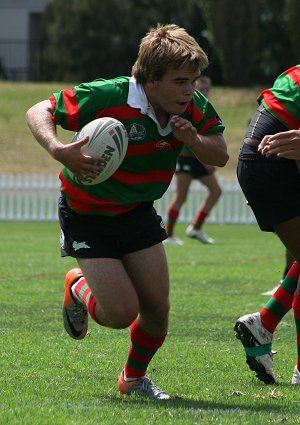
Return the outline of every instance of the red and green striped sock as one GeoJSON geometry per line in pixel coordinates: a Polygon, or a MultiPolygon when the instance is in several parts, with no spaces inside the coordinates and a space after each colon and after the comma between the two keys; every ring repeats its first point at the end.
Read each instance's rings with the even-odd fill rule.
{"type": "Polygon", "coordinates": [[[85,305],[89,313],[93,320],[99,323],[99,322],[95,314],[96,300],[94,296],[93,297],[92,292],[90,288],[87,283],[86,279],[82,276],[79,280],[72,285],[71,290],[72,293],[75,298],[84,305],[85,305]]]}
{"type": "Polygon", "coordinates": [[[297,367],[298,371],[300,371],[300,297],[298,293],[296,292],[295,291],[294,296],[293,305],[295,325],[296,325],[297,341],[297,356],[298,354],[297,367]]]}
{"type": "Polygon", "coordinates": [[[206,219],[208,215],[208,214],[201,210],[197,213],[197,214],[194,220],[193,224],[196,226],[200,224],[202,225],[206,219]]]}
{"type": "Polygon", "coordinates": [[[132,324],[130,330],[130,334],[131,344],[128,355],[128,358],[124,368],[124,376],[130,380],[139,378],[145,376],[147,368],[149,364],[157,350],[161,347],[166,337],[153,337],[140,327],[138,320],[136,319],[132,324]]]}
{"type": "Polygon", "coordinates": [[[292,307],[293,300],[295,291],[297,287],[297,284],[300,273],[300,267],[299,262],[295,261],[289,270],[286,276],[283,280],[281,284],[272,297],[260,312],[262,323],[265,328],[270,332],[273,333],[276,328],[278,324],[285,315],[292,307]]]}
{"type": "Polygon", "coordinates": [[[173,235],[174,228],[177,221],[179,215],[179,211],[172,208],[169,208],[168,211],[168,217],[166,225],[166,228],[167,236],[170,237],[173,235]]]}

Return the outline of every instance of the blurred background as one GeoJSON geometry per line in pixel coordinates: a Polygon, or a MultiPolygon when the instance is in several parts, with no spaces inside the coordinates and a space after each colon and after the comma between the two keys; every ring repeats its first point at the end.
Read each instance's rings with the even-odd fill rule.
{"type": "Polygon", "coordinates": [[[269,84],[284,70],[300,61],[300,0],[99,0],[0,0],[0,80],[19,81],[88,81],[100,77],[110,77],[129,74],[137,53],[140,38],[152,27],[159,23],[175,23],[187,29],[196,39],[209,56],[210,64],[206,72],[212,78],[214,85],[241,87],[269,84]]]}

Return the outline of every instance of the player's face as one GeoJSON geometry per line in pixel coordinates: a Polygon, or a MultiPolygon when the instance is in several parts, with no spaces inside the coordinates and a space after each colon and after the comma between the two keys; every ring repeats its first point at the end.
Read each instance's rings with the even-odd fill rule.
{"type": "Polygon", "coordinates": [[[162,110],[170,114],[174,114],[179,115],[183,113],[192,99],[195,88],[195,84],[200,72],[198,71],[193,71],[189,68],[185,68],[178,70],[169,70],[160,81],[155,81],[151,83],[152,88],[150,102],[155,110],[162,110]]]}
{"type": "Polygon", "coordinates": [[[196,88],[200,91],[201,91],[204,96],[208,97],[209,92],[210,88],[208,83],[198,80],[197,80],[196,84],[196,88]]]}

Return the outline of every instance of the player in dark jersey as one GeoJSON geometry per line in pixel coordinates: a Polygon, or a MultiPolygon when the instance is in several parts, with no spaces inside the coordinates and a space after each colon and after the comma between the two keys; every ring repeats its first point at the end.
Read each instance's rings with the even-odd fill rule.
{"type": "MultiPolygon", "coordinates": [[[[174,229],[181,209],[188,195],[190,186],[193,180],[198,180],[207,188],[207,194],[202,201],[192,224],[187,227],[186,232],[187,236],[200,241],[205,244],[215,244],[214,239],[208,236],[203,230],[203,226],[211,211],[221,196],[222,191],[215,173],[215,167],[201,163],[189,148],[183,147],[176,165],[176,191],[168,208],[168,216],[166,224],[166,229],[168,237],[163,243],[174,245],[182,245],[183,241],[174,236],[174,229]]],[[[196,87],[207,99],[211,86],[211,81],[209,77],[205,75],[201,75],[197,80],[196,87]]]]}
{"type": "Polygon", "coordinates": [[[297,333],[298,360],[293,373],[292,384],[300,384],[300,288],[295,291],[299,284],[300,266],[300,177],[299,172],[300,150],[300,64],[283,72],[276,80],[272,88],[263,91],[258,99],[259,106],[250,123],[240,152],[237,172],[240,185],[256,217],[259,226],[262,231],[275,232],[281,240],[286,248],[296,260],[272,297],[259,312],[243,316],[238,319],[235,325],[236,334],[243,344],[246,352],[247,362],[251,370],[255,371],[258,379],[268,384],[276,382],[276,377],[273,366],[272,338],[277,325],[287,312],[293,307],[297,333]]]}
{"type": "Polygon", "coordinates": [[[119,377],[118,386],[121,394],[136,393],[146,397],[161,399],[169,398],[168,394],[158,388],[146,375],[147,367],[155,353],[163,345],[168,329],[169,305],[169,280],[167,262],[162,242],[167,236],[161,219],[153,208],[153,202],[162,196],[167,189],[175,171],[176,160],[183,146],[189,146],[200,160],[211,165],[224,166],[228,160],[226,145],[222,134],[224,127],[213,106],[194,94],[195,83],[201,72],[208,64],[207,57],[196,41],[183,29],[171,24],[152,29],[141,41],[138,56],[133,68],[131,77],[120,77],[108,80],[101,79],[77,86],[70,90],[64,90],[33,106],[27,113],[27,122],[35,138],[52,156],[64,166],[60,174],[62,195],[59,202],[59,215],[62,232],[62,254],[76,258],[79,267],[71,269],[66,276],[63,310],[64,325],[71,338],[82,339],[86,335],[88,314],[100,325],[116,329],[130,327],[131,343],[126,364],[119,377]],[[76,131],[95,118],[109,116],[119,120],[125,125],[129,136],[129,146],[124,160],[118,170],[105,182],[92,186],[85,186],[73,181],[66,169],[71,170],[79,179],[82,174],[93,176],[100,168],[97,163],[101,158],[84,155],[80,148],[87,142],[87,138],[71,144],[64,144],[59,140],[56,130],[56,124],[68,130],[76,131]]]}

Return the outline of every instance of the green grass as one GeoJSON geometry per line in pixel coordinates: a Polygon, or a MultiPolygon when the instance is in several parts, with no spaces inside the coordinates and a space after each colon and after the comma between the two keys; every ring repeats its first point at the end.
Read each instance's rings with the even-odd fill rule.
{"type": "Polygon", "coordinates": [[[64,331],[61,318],[64,273],[75,264],[73,259],[59,257],[58,223],[9,223],[0,223],[1,237],[0,293],[1,297],[0,402],[0,425],[60,425],[179,424],[238,424],[299,423],[299,389],[289,385],[296,360],[296,345],[294,324],[291,312],[282,321],[277,331],[273,348],[278,350],[275,362],[279,385],[269,387],[257,381],[246,365],[241,343],[235,338],[233,327],[236,317],[259,310],[268,299],[260,293],[275,285],[281,276],[284,263],[284,249],[274,235],[261,233],[256,226],[206,225],[206,231],[218,241],[215,246],[205,246],[184,237],[184,225],[178,225],[177,234],[186,242],[183,247],[166,246],[170,266],[171,288],[171,310],[169,335],[164,345],[154,358],[149,368],[149,374],[158,385],[173,396],[172,400],[162,402],[143,400],[136,397],[119,397],[116,382],[127,356],[129,341],[128,330],[116,331],[99,327],[90,320],[89,335],[82,341],[73,341],[64,331]]]}

